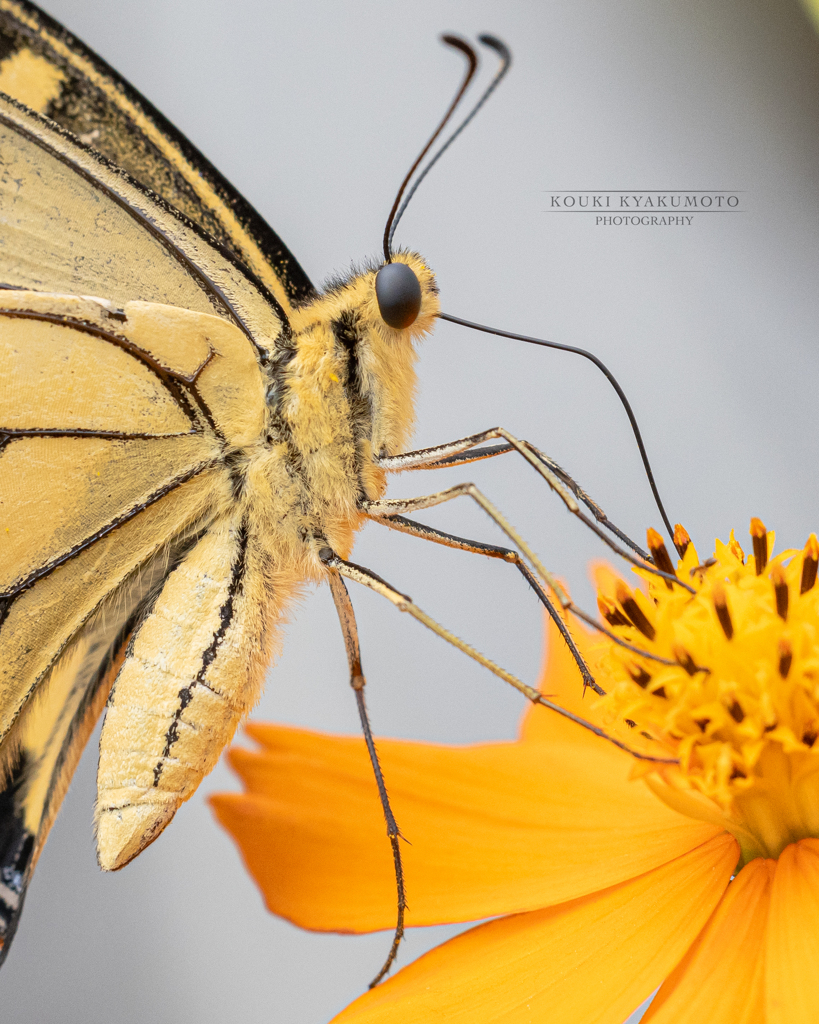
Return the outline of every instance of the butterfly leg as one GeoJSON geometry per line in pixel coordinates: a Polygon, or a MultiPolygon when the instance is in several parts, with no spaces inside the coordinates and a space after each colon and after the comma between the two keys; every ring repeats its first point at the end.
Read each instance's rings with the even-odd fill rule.
{"type": "Polygon", "coordinates": [[[432,494],[406,499],[385,499],[362,502],[361,509],[370,518],[385,519],[397,515],[404,515],[430,508],[462,496],[471,497],[506,534],[534,568],[540,577],[552,591],[563,609],[569,609],[572,603],[567,593],[561,584],[543,565],[539,558],[523,538],[494,505],[473,483],[463,483],[432,494]]]}
{"type": "MultiPolygon", "coordinates": [[[[390,803],[371,728],[364,695],[365,679],[362,669],[358,634],[354,611],[347,589],[341,576],[335,571],[329,571],[328,580],[343,634],[350,672],[350,683],[354,691],[367,749],[377,786],[393,855],[397,894],[397,921],[391,948],[384,964],[369,986],[371,988],[378,984],[390,969],[396,957],[404,932],[404,919],[407,902],[399,841],[401,837],[390,803]]],[[[330,549],[324,549],[331,555],[330,549]]]]}
{"type": "Polygon", "coordinates": [[[110,871],[120,868],[156,838],[213,767],[244,713],[252,706],[260,690],[271,650],[271,618],[258,553],[240,522],[222,521],[214,525],[197,543],[167,579],[158,596],[133,635],[109,701],[100,742],[96,828],[100,866],[110,871]]]}
{"type": "Polygon", "coordinates": [[[340,558],[327,546],[318,553],[326,568],[336,570],[340,575],[368,587],[394,604],[400,611],[407,612],[437,635],[519,691],[532,702],[543,705],[604,739],[638,759],[662,763],[678,763],[676,759],[655,757],[635,750],[608,734],[599,727],[549,700],[536,689],[523,682],[431,618],[407,596],[368,569],[340,558]]]}
{"type": "Polygon", "coordinates": [[[518,569],[544,606],[560,632],[582,676],[584,689],[588,686],[601,696],[604,692],[596,682],[588,666],[579,651],[563,618],[550,600],[537,579],[525,562],[515,550],[455,536],[397,515],[386,517],[372,517],[373,521],[392,529],[401,532],[448,547],[492,558],[498,558],[512,564],[518,569]]]}
{"type": "Polygon", "coordinates": [[[596,521],[617,537],[645,562],[651,562],[650,556],[610,520],[600,505],[591,498],[570,475],[553,460],[529,442],[517,438],[504,428],[498,427],[433,447],[380,458],[377,463],[388,472],[441,469],[474,462],[513,452],[520,454],[543,477],[572,513],[578,516],[611,547],[609,539],[583,515],[577,504],[576,498],[590,510],[596,521]],[[484,448],[476,447],[489,441],[500,439],[507,443],[484,448]]]}

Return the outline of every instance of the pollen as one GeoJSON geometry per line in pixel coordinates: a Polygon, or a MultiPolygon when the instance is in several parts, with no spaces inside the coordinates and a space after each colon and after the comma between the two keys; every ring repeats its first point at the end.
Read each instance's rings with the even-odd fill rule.
{"type": "Polygon", "coordinates": [[[757,857],[777,857],[786,845],[807,837],[819,837],[819,605],[819,543],[812,533],[804,548],[773,555],[774,534],[756,517],[749,528],[753,555],[747,559],[732,533],[727,543],[717,541],[714,557],[701,562],[686,532],[678,526],[673,539],[680,557],[674,569],[660,535],[649,530],[648,545],[656,567],[681,581],[678,585],[647,571],[637,570],[644,586],[632,589],[619,579],[597,601],[607,627],[629,648],[602,637],[596,649],[597,677],[608,687],[597,706],[610,730],[620,738],[648,737],[651,751],[675,757],[679,764],[639,772],[654,792],[669,805],[693,817],[722,825],[736,836],[742,850],[742,863],[757,857]]]}

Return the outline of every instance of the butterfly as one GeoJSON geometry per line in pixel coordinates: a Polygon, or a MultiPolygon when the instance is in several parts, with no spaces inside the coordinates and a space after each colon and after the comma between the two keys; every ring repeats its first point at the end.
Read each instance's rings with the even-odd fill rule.
{"type": "MultiPolygon", "coordinates": [[[[103,62],[32,4],[11,2],[0,10],[0,205],[4,232],[0,266],[0,740],[0,940],[4,956],[16,927],[29,878],[90,730],[108,700],[100,751],[96,829],[100,865],[119,869],[155,839],[210,769],[257,695],[277,642],[276,625],[302,584],[327,578],[331,561],[345,558],[366,515],[361,504],[382,498],[389,461],[405,450],[413,415],[415,340],[431,328],[439,308],[434,278],[420,256],[399,253],[378,280],[372,268],[319,295],[282,241],[228,183],[157,111],[103,62]]],[[[348,639],[354,626],[339,575],[332,573],[348,639]]]]}
{"type": "MultiPolygon", "coordinates": [[[[0,651],[0,956],[7,955],[29,879],[88,735],[107,703],[100,747],[96,825],[99,862],[107,870],[119,869],[155,840],[216,761],[257,694],[278,642],[277,625],[305,582],[329,582],[346,642],[350,672],[374,769],[380,777],[363,699],[364,683],[355,620],[344,578],[374,589],[535,700],[543,698],[431,620],[405,594],[348,558],[356,531],[368,520],[445,545],[515,562],[553,613],[548,597],[514,552],[423,527],[404,516],[464,494],[477,500],[537,568],[541,565],[522,539],[472,485],[405,501],[384,498],[388,472],[446,467],[518,451],[576,512],[586,496],[543,454],[499,428],[412,453],[406,450],[413,422],[416,342],[442,317],[434,275],[420,255],[391,249],[403,191],[476,70],[474,50],[452,37],[471,65],[461,91],[397,196],[384,236],[384,260],[317,292],[284,243],[206,159],[135,90],[53,20],[25,0],[4,0],[0,11],[0,186],[0,651]]],[[[401,936],[404,901],[396,825],[382,785],[382,801],[397,865],[399,920],[387,970],[401,936]]],[[[466,124],[508,67],[508,51],[490,36],[481,39],[501,57],[502,69],[462,126],[466,124]]]]}

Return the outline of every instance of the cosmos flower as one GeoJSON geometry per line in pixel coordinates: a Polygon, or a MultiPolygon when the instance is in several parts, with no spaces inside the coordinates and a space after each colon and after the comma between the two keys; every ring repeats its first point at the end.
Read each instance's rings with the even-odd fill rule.
{"type": "MultiPolygon", "coordinates": [[[[642,753],[675,758],[675,765],[640,760],[540,707],[526,713],[518,741],[463,747],[381,740],[378,747],[397,817],[411,844],[404,849],[412,926],[491,919],[439,946],[351,1004],[336,1019],[337,1024],[413,1021],[619,1024],[659,986],[644,1021],[653,1024],[815,1024],[819,1019],[819,637],[819,544],[812,534],[803,552],[790,550],[769,559],[774,536],[752,520],[753,555],[747,558],[732,535],[704,564],[678,527],[677,585],[638,570],[643,586],[633,589],[608,570],[598,570],[599,606],[610,635],[576,631],[579,645],[607,696],[583,699],[578,670],[552,627],[542,686],[554,699],[642,753]]],[[[235,840],[271,911],[311,930],[361,932],[393,927],[395,911],[392,863],[362,740],[256,723],[247,728],[259,750],[234,749],[229,756],[247,791],[213,797],[215,814],[235,840]]],[[[675,571],[660,537],[650,530],[648,541],[658,567],[675,571]]]]}

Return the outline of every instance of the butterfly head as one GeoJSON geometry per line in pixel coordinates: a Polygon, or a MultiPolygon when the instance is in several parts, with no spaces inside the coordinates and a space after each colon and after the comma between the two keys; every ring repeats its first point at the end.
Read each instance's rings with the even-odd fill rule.
{"type": "Polygon", "coordinates": [[[389,263],[371,265],[344,278],[332,281],[323,293],[312,302],[297,309],[292,321],[296,349],[284,372],[281,410],[295,425],[306,421],[297,415],[308,395],[320,395],[329,415],[335,409],[350,421],[365,463],[372,456],[397,453],[408,443],[414,420],[416,342],[432,330],[440,310],[437,285],[432,271],[418,254],[404,251],[394,254],[389,263]]]}
{"type": "Polygon", "coordinates": [[[372,452],[396,452],[408,441],[414,418],[416,342],[432,331],[440,309],[437,284],[431,270],[417,253],[401,252],[393,255],[391,262],[367,270],[353,277],[335,296],[343,308],[332,319],[334,335],[348,350],[355,380],[349,382],[369,405],[372,417],[372,452]]]}

